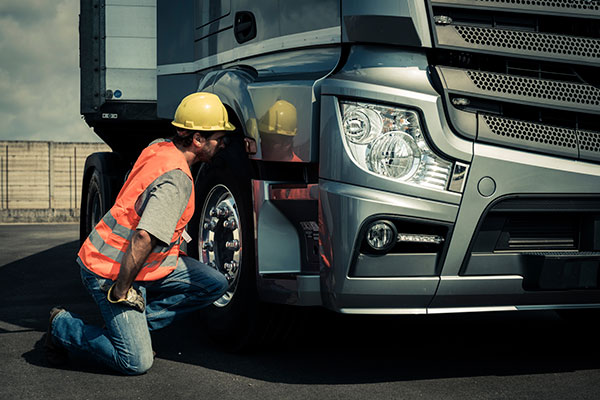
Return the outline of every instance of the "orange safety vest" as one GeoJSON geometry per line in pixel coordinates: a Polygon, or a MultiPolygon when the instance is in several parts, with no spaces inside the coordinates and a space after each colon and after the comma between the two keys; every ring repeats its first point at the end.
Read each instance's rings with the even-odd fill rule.
{"type": "MultiPolygon", "coordinates": [[[[141,217],[137,214],[135,205],[137,200],[152,183],[163,174],[174,169],[181,169],[193,181],[190,169],[183,155],[172,142],[159,142],[147,147],[141,154],[132,169],[127,180],[118,195],[114,205],[92,231],[82,246],[78,254],[81,261],[87,269],[100,276],[113,280],[117,278],[122,260],[141,217]]],[[[176,267],[180,253],[180,245],[184,229],[194,213],[194,190],[192,184],[192,193],[185,209],[177,224],[170,244],[166,246],[158,245],[153,248],[136,278],[137,281],[151,281],[163,278],[173,271],[176,267]]]]}

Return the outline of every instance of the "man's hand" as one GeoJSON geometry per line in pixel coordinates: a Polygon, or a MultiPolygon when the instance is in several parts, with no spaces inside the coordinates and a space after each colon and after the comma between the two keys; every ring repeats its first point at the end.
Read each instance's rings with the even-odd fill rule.
{"type": "Polygon", "coordinates": [[[136,230],[122,260],[118,276],[108,293],[107,298],[112,303],[121,303],[137,310],[143,312],[145,308],[143,297],[140,292],[132,287],[134,281],[151,251],[156,245],[157,239],[144,230],[136,230]]]}
{"type": "Polygon", "coordinates": [[[135,287],[130,287],[126,294],[123,298],[115,297],[113,290],[115,287],[116,283],[113,284],[108,291],[107,298],[110,303],[116,304],[120,304],[131,307],[136,310],[140,312],[144,312],[145,308],[145,304],[144,299],[140,291],[134,288],[135,287]]]}

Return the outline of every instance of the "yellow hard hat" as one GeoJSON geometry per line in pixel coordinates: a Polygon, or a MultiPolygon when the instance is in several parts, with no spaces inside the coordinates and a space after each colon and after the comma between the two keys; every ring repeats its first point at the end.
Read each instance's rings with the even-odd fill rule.
{"type": "Polygon", "coordinates": [[[259,124],[259,129],[260,133],[277,134],[288,136],[295,136],[297,131],[297,115],[296,108],[290,103],[284,100],[277,100],[260,119],[259,124]]]}
{"type": "Polygon", "coordinates": [[[214,94],[205,92],[198,92],[186,96],[181,102],[177,108],[172,125],[183,129],[201,131],[232,131],[236,129],[228,120],[228,115],[226,110],[219,97],[214,94]]]}

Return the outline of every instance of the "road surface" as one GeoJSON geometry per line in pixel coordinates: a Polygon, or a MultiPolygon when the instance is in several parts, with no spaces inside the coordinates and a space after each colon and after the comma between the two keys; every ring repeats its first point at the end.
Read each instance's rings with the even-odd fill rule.
{"type": "Polygon", "coordinates": [[[75,258],[78,246],[78,226],[73,224],[51,225],[0,225],[0,399],[166,399],[495,399],[598,399],[600,383],[600,330],[590,324],[576,325],[561,320],[552,312],[532,312],[383,318],[339,315],[316,309],[305,310],[298,336],[281,345],[267,347],[248,354],[230,354],[210,343],[197,318],[192,318],[153,334],[153,345],[158,355],[151,370],[143,376],[125,377],[84,361],[75,361],[60,370],[45,364],[39,341],[46,328],[48,311],[53,305],[60,304],[94,322],[101,323],[94,304],[80,283],[75,258]]]}

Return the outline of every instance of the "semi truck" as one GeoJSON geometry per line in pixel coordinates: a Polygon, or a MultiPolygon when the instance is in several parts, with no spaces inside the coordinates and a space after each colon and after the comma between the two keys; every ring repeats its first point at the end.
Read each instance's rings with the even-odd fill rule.
{"type": "Polygon", "coordinates": [[[81,0],[80,17],[81,113],[87,123],[114,151],[94,154],[87,159],[82,186],[81,231],[82,239],[109,209],[129,168],[142,148],[155,138],[172,135],[170,124],[179,101],[191,93],[202,91],[219,95],[235,128],[233,143],[209,163],[195,169],[196,212],[187,229],[192,239],[186,251],[228,276],[229,291],[206,312],[212,334],[228,343],[240,343],[276,327],[269,305],[314,306],[349,314],[428,314],[525,310],[592,311],[600,306],[600,5],[597,0],[251,0],[81,0]],[[256,153],[247,156],[243,141],[256,142],[256,153]]]}

